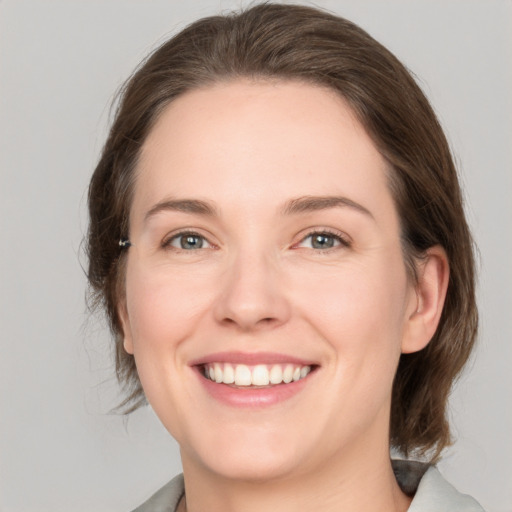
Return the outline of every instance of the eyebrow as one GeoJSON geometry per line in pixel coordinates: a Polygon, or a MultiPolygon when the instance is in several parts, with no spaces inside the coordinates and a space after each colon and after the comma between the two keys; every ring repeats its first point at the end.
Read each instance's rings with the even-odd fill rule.
{"type": "Polygon", "coordinates": [[[341,196],[304,196],[288,201],[285,205],[282,212],[286,215],[290,215],[310,212],[339,207],[348,207],[356,210],[374,219],[373,214],[366,208],[360,204],[348,198],[341,196]]]}
{"type": "MultiPolygon", "coordinates": [[[[340,196],[303,196],[291,200],[286,203],[282,209],[282,215],[293,215],[317,211],[339,207],[348,207],[360,212],[374,219],[373,215],[368,209],[356,202],[348,198],[340,196]]],[[[166,199],[156,204],[146,213],[145,218],[146,223],[152,217],[163,211],[175,211],[212,217],[218,215],[217,210],[213,204],[206,201],[195,199],[166,199]]]]}
{"type": "Polygon", "coordinates": [[[146,213],[145,218],[146,222],[152,217],[163,211],[173,211],[210,216],[216,215],[216,208],[210,203],[206,201],[194,199],[166,199],[156,204],[146,213]]]}

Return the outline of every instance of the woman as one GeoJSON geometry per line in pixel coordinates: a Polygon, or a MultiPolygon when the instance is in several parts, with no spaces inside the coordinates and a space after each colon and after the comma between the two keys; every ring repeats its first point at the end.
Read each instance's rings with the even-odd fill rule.
{"type": "Polygon", "coordinates": [[[482,510],[474,500],[455,491],[430,464],[390,461],[389,447],[435,462],[450,441],[445,405],[452,384],[471,352],[477,329],[472,241],[464,216],[457,177],[446,139],[426,98],[398,60],[362,30],[347,21],[308,7],[261,4],[239,14],[200,20],[164,44],[139,68],[124,88],[118,112],[90,186],[89,279],[97,300],[105,306],[116,341],[117,373],[128,394],[123,406],[132,411],[147,400],[180,446],[184,473],[136,510],[281,510],[482,510]]]}

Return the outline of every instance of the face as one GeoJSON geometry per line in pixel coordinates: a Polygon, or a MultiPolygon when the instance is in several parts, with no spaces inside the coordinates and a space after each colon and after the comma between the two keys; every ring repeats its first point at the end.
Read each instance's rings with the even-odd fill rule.
{"type": "Polygon", "coordinates": [[[125,335],[125,349],[134,355],[145,394],[161,420],[181,446],[184,465],[231,478],[256,479],[285,477],[347,460],[366,451],[387,450],[391,387],[399,356],[408,335],[408,320],[417,307],[415,290],[408,281],[400,244],[399,219],[388,187],[386,164],[344,101],[332,91],[300,83],[242,81],[211,86],[182,95],[166,108],[145,142],[139,163],[130,220],[130,246],[126,270],[126,299],[120,309],[125,335]]]}

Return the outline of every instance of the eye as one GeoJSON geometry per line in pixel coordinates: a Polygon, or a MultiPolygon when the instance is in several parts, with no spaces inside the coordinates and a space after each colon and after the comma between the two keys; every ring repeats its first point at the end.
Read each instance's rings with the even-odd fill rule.
{"type": "Polygon", "coordinates": [[[199,234],[194,232],[183,232],[170,237],[162,243],[163,248],[170,247],[176,249],[190,251],[202,249],[211,248],[212,246],[207,240],[206,238],[199,234]]]}
{"type": "Polygon", "coordinates": [[[350,245],[348,241],[341,236],[337,234],[325,231],[317,231],[309,234],[300,241],[297,247],[304,247],[319,250],[326,250],[335,248],[341,246],[347,247],[350,245]]]}

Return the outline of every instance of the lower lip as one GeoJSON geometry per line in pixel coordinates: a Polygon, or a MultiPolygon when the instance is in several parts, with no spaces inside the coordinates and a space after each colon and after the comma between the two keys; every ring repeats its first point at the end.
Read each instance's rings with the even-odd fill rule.
{"type": "Polygon", "coordinates": [[[208,379],[203,376],[200,369],[196,368],[198,377],[201,383],[212,397],[221,402],[232,407],[253,408],[258,408],[271,406],[280,403],[293,397],[303,389],[311,377],[311,373],[304,378],[294,382],[267,387],[255,388],[257,387],[234,387],[229,385],[216,383],[208,379]]]}

